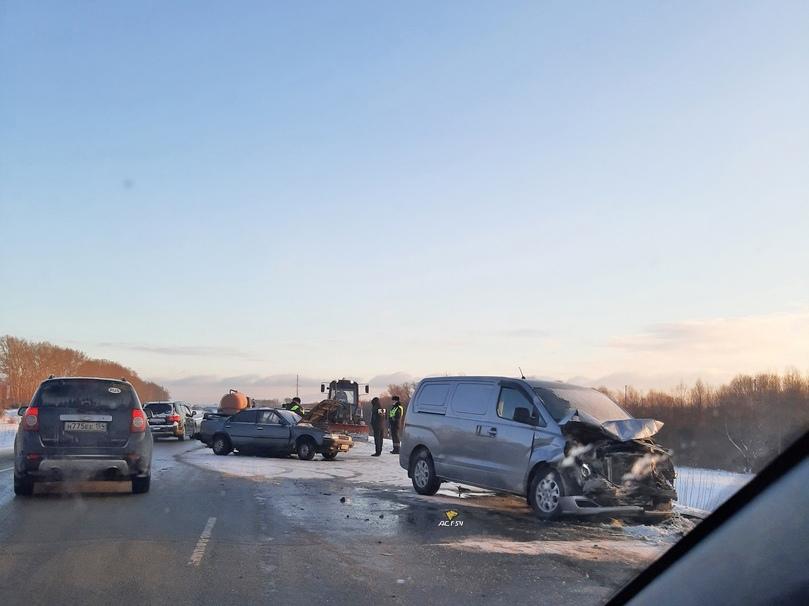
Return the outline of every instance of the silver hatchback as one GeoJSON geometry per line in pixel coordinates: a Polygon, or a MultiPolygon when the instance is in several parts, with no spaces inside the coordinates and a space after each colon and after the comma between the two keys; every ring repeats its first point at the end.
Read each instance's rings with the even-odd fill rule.
{"type": "Polygon", "coordinates": [[[663,425],[658,420],[634,418],[600,391],[564,383],[497,377],[444,377],[421,380],[406,413],[399,464],[406,469],[418,494],[434,495],[443,481],[453,481],[526,497],[539,517],[552,518],[563,513],[585,514],[667,514],[675,500],[674,469],[669,453],[650,439],[663,425]]]}

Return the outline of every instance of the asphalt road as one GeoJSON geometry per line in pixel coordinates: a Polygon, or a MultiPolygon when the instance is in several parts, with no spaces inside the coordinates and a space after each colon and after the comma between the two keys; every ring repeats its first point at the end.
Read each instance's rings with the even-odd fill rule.
{"type": "MultiPolygon", "coordinates": [[[[523,506],[491,507],[417,496],[410,492],[362,486],[350,480],[259,480],[226,475],[184,462],[182,454],[201,447],[195,442],[162,441],[156,444],[151,493],[131,496],[127,484],[88,483],[69,493],[45,486],[34,498],[14,498],[9,458],[0,458],[0,604],[77,604],[246,604],[276,602],[287,604],[473,603],[514,604],[537,600],[554,604],[597,604],[643,566],[649,555],[635,558],[635,544],[607,525],[590,522],[538,523],[523,506]],[[439,526],[449,508],[456,510],[463,525],[439,526]]],[[[318,458],[310,462],[287,459],[288,465],[329,465],[318,458]]]]}

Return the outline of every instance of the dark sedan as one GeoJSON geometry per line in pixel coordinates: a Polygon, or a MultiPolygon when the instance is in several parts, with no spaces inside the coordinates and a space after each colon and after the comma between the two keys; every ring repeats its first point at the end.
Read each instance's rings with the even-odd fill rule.
{"type": "Polygon", "coordinates": [[[338,434],[303,421],[300,416],[288,410],[267,408],[253,408],[244,410],[232,416],[215,413],[206,413],[200,428],[199,439],[214,450],[216,455],[226,455],[235,450],[246,453],[286,455],[296,453],[299,459],[310,460],[319,452],[327,460],[334,459],[339,452],[346,452],[353,447],[353,439],[345,434],[338,434]]]}

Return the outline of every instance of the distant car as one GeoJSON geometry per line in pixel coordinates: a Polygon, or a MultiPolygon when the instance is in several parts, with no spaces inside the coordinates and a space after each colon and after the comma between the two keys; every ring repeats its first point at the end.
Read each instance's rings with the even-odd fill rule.
{"type": "Polygon", "coordinates": [[[218,455],[226,455],[235,450],[246,453],[285,455],[296,453],[301,460],[311,460],[318,452],[327,460],[333,460],[339,452],[348,452],[353,446],[353,439],[345,434],[334,433],[306,422],[297,414],[287,410],[270,408],[254,408],[243,410],[232,416],[221,414],[206,414],[202,422],[199,439],[208,446],[218,455]]]}
{"type": "Polygon", "coordinates": [[[195,438],[199,432],[199,426],[201,422],[201,415],[184,402],[174,401],[148,402],[144,407],[152,434],[156,437],[176,437],[179,441],[195,438]]]}
{"type": "Polygon", "coordinates": [[[540,518],[552,518],[566,512],[582,515],[607,514],[668,515],[676,496],[674,485],[675,472],[669,452],[650,439],[663,424],[652,419],[635,419],[600,391],[564,383],[496,377],[445,377],[425,379],[420,383],[406,412],[399,463],[407,471],[418,494],[436,494],[442,481],[452,481],[525,496],[540,518]]]}
{"type": "Polygon", "coordinates": [[[14,443],[14,490],[16,495],[27,496],[32,495],[36,481],[57,481],[70,479],[131,480],[133,493],[146,493],[149,489],[153,441],[144,411],[131,384],[123,380],[67,377],[47,379],[40,384],[29,405],[20,408],[18,414],[22,417],[14,443]]]}

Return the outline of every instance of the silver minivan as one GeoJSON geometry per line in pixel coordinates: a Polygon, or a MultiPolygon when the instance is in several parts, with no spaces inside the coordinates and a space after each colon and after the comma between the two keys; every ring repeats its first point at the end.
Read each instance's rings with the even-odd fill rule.
{"type": "Polygon", "coordinates": [[[419,383],[405,416],[399,464],[407,471],[418,494],[434,495],[444,480],[525,496],[539,517],[552,518],[563,513],[588,514],[666,514],[676,499],[674,469],[669,452],[650,440],[663,424],[651,419],[634,419],[615,402],[597,390],[556,382],[485,376],[469,377],[426,378],[419,383]]]}

